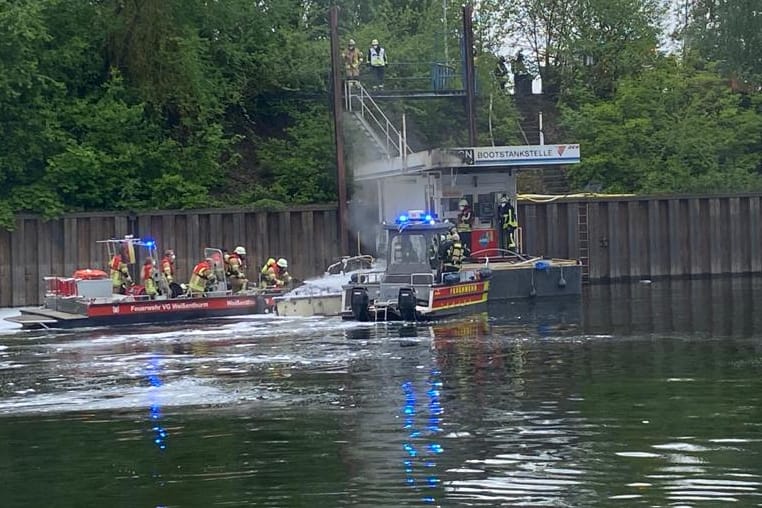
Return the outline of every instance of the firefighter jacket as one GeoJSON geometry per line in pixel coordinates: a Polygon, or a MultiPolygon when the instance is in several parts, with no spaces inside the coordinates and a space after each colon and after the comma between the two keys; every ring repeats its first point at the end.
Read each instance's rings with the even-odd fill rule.
{"type": "Polygon", "coordinates": [[[132,285],[132,279],[129,273],[128,266],[121,254],[115,254],[111,260],[109,265],[110,271],[110,276],[113,288],[118,290],[124,287],[132,285]]]}
{"type": "Polygon", "coordinates": [[[213,282],[216,278],[210,265],[206,260],[205,260],[198,263],[194,268],[188,285],[192,293],[203,293],[206,289],[207,282],[213,282]]]}
{"type": "Polygon", "coordinates": [[[377,46],[371,46],[368,52],[368,61],[372,67],[383,67],[387,65],[387,61],[385,51],[383,47],[377,46]]]}

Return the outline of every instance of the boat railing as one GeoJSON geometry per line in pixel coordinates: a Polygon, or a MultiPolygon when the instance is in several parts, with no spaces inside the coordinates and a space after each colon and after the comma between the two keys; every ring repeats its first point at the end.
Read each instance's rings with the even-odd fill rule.
{"type": "Polygon", "coordinates": [[[490,258],[495,258],[514,257],[522,261],[531,259],[531,257],[512,250],[499,248],[489,248],[471,252],[469,258],[477,258],[484,259],[488,265],[490,258]]]}

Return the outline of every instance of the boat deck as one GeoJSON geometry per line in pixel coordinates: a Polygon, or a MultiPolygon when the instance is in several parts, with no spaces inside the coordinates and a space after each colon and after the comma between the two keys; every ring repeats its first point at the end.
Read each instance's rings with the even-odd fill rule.
{"type": "Polygon", "coordinates": [[[52,325],[62,321],[82,319],[88,317],[83,314],[75,314],[58,311],[41,307],[35,307],[31,308],[24,308],[20,309],[21,315],[8,317],[5,320],[20,324],[25,327],[36,326],[44,327],[47,325],[52,325]]]}

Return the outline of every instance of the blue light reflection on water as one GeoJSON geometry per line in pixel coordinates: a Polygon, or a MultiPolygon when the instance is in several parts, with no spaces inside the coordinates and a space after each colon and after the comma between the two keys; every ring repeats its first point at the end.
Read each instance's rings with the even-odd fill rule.
{"type": "MultiPolygon", "coordinates": [[[[434,488],[440,485],[441,481],[436,471],[436,456],[444,452],[444,448],[436,439],[438,434],[442,432],[442,423],[444,411],[440,399],[442,384],[440,379],[441,372],[432,368],[428,381],[429,386],[425,393],[427,401],[427,411],[420,415],[418,411],[418,401],[415,385],[410,381],[406,381],[401,385],[404,395],[404,405],[402,411],[404,418],[403,428],[407,434],[408,439],[404,441],[402,447],[407,456],[403,461],[406,484],[413,488],[420,489],[434,488]],[[417,424],[422,421],[426,421],[425,430],[421,430],[417,424]]],[[[436,497],[427,489],[421,499],[426,503],[436,504],[436,497]]]]}
{"type": "Polygon", "coordinates": [[[154,444],[161,450],[165,450],[167,446],[166,442],[167,432],[160,422],[162,416],[161,407],[159,403],[159,390],[163,384],[163,381],[159,375],[161,369],[160,358],[153,355],[147,367],[147,377],[151,387],[149,393],[149,415],[152,426],[153,438],[154,444]]]}

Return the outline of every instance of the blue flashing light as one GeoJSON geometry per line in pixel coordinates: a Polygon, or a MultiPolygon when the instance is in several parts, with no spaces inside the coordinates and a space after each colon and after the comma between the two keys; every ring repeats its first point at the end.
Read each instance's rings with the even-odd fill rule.
{"type": "Polygon", "coordinates": [[[408,221],[409,219],[407,215],[400,215],[398,219],[399,222],[403,223],[408,221]]]}
{"type": "Polygon", "coordinates": [[[434,218],[430,215],[432,214],[427,214],[424,219],[427,223],[428,222],[432,223],[431,222],[433,219],[434,218]]]}

